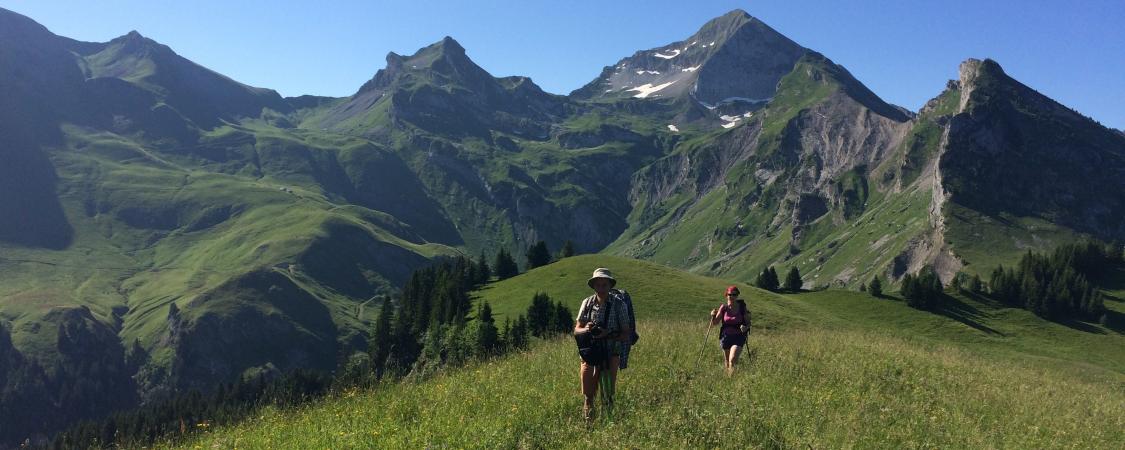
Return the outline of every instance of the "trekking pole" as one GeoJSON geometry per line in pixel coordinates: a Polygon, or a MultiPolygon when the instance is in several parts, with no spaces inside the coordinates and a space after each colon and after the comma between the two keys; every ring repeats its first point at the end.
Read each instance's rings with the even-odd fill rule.
{"type": "Polygon", "coordinates": [[[706,348],[707,338],[710,334],[710,330],[711,330],[714,324],[713,318],[709,318],[708,323],[707,331],[705,332],[701,347],[696,360],[693,367],[697,367],[702,356],[706,348]]]}

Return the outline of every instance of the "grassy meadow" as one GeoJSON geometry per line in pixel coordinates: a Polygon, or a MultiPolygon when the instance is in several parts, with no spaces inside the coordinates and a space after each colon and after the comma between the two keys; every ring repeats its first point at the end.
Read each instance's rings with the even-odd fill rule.
{"type": "Polygon", "coordinates": [[[642,337],[619,381],[618,404],[612,414],[602,412],[590,429],[581,421],[577,358],[570,338],[538,341],[529,352],[444,370],[429,378],[338,393],[329,398],[291,410],[269,408],[244,423],[223,427],[195,424],[202,432],[174,444],[184,448],[597,448],[612,443],[632,448],[867,448],[1119,448],[1125,437],[1125,356],[1121,332],[1089,323],[1087,328],[1044,322],[1023,311],[1002,308],[980,299],[956,295],[953,306],[937,313],[912,310],[893,298],[877,299],[859,293],[836,291],[779,295],[747,287],[742,289],[755,315],[755,328],[739,372],[729,379],[723,373],[713,329],[708,335],[701,316],[718,303],[718,294],[729,281],[702,277],[648,263],[599,255],[569,258],[478,291],[502,316],[518,314],[538,289],[574,307],[586,293],[585,281],[594,266],[609,266],[635,298],[642,337]]]}

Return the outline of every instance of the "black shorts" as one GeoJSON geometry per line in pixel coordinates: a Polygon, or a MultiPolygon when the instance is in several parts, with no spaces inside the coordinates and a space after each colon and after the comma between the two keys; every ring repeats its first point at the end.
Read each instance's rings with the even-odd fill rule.
{"type": "Polygon", "coordinates": [[[736,345],[739,346],[744,347],[747,341],[747,335],[743,333],[739,333],[737,334],[722,334],[720,337],[720,344],[724,350],[728,350],[732,346],[736,345]]]}

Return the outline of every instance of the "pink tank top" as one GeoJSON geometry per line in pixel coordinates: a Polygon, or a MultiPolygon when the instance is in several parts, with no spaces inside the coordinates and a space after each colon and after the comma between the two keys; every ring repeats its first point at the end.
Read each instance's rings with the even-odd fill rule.
{"type": "Polygon", "coordinates": [[[722,333],[729,335],[741,334],[740,326],[745,324],[743,314],[741,314],[741,307],[735,308],[727,307],[729,306],[725,304],[720,307],[722,314],[722,333]]]}

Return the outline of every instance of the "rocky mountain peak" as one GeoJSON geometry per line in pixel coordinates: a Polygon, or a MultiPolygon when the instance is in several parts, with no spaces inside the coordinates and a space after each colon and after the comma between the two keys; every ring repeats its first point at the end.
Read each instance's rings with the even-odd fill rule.
{"type": "Polygon", "coordinates": [[[723,15],[710,20],[701,27],[692,37],[695,38],[727,38],[733,35],[743,28],[748,26],[752,28],[764,26],[769,29],[762,21],[752,16],[743,10],[739,9],[735,9],[723,15]]]}
{"type": "Polygon", "coordinates": [[[115,53],[120,56],[129,55],[141,56],[153,53],[158,53],[164,56],[171,56],[176,54],[170,48],[144,36],[135,29],[126,34],[113,39],[106,44],[107,47],[112,48],[115,53]]]}
{"type": "MultiPolygon", "coordinates": [[[[427,129],[447,131],[460,130],[466,134],[485,135],[488,127],[538,136],[546,135],[544,125],[531,123],[556,115],[561,107],[561,99],[544,92],[527,77],[495,78],[469,58],[464,48],[454,38],[446,36],[439,41],[420,49],[412,55],[404,56],[392,52],[387,55],[387,65],[345,102],[333,108],[321,123],[322,128],[351,129],[380,102],[389,101],[394,118],[427,129]],[[510,117],[521,117],[517,122],[510,117]]],[[[351,130],[364,134],[371,130],[351,130]]]]}
{"type": "Polygon", "coordinates": [[[430,46],[430,48],[437,48],[444,52],[463,57],[466,57],[466,52],[463,46],[453,38],[449,36],[444,36],[442,40],[430,46]]]}
{"type": "Polygon", "coordinates": [[[981,73],[1001,74],[1005,74],[1000,65],[996,61],[987,58],[983,60],[972,58],[968,58],[959,65],[959,77],[963,85],[970,80],[975,80],[981,73]]]}
{"type": "Polygon", "coordinates": [[[424,48],[409,58],[405,62],[411,70],[429,70],[435,73],[443,75],[457,81],[479,81],[483,79],[492,79],[491,75],[477,65],[468,57],[464,48],[453,38],[446,36],[440,41],[424,48]]]}
{"type": "Polygon", "coordinates": [[[982,76],[993,75],[1004,75],[1002,68],[994,61],[990,59],[981,60],[973,58],[968,58],[959,65],[959,79],[962,92],[959,108],[959,111],[964,111],[972,94],[976,89],[982,76]]]}
{"type": "Polygon", "coordinates": [[[409,57],[392,52],[388,53],[386,60],[387,65],[357,91],[357,95],[373,90],[380,91],[388,90],[397,83],[405,79],[430,82],[441,86],[456,84],[481,87],[485,84],[494,83],[492,76],[473,62],[467,55],[465,49],[452,37],[446,36],[442,40],[422,48],[409,57]]]}
{"type": "Polygon", "coordinates": [[[606,67],[600,77],[572,94],[580,98],[614,97],[651,99],[690,96],[707,107],[714,107],[725,102],[742,101],[765,101],[772,97],[778,82],[807,50],[787,38],[742,10],[735,10],[706,23],[693,35],[683,40],[648,50],[640,51],[610,67],[606,67]]]}

